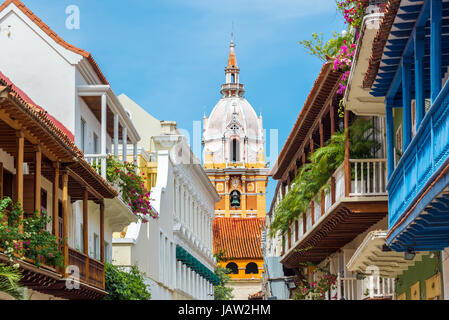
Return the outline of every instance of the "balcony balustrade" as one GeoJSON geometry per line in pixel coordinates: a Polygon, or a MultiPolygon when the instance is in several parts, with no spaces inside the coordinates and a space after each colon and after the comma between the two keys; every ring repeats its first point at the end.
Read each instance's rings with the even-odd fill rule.
{"type": "Polygon", "coordinates": [[[83,253],[69,247],[69,265],[78,267],[79,273],[79,280],[84,283],[95,287],[104,290],[105,286],[104,281],[104,265],[103,263],[88,256],[83,253]]]}
{"type": "MultiPolygon", "coordinates": [[[[310,206],[302,218],[298,219],[298,233],[295,240],[300,241],[313,229],[335,208],[337,204],[346,199],[345,194],[346,177],[345,176],[344,163],[332,174],[327,184],[331,186],[329,191],[316,195],[312,201],[310,206]]],[[[387,197],[386,187],[387,177],[386,159],[350,159],[349,161],[352,174],[351,181],[351,192],[349,192],[349,198],[373,197],[387,197]]],[[[290,246],[287,246],[287,250],[294,246],[294,240],[290,246]]],[[[294,230],[294,224],[290,227],[294,230]]]]}
{"type": "MultiPolygon", "coordinates": [[[[405,151],[393,172],[387,186],[389,194],[389,225],[394,226],[419,198],[424,190],[434,185],[437,187],[431,192],[435,196],[445,188],[437,183],[437,179],[449,162],[449,85],[447,82],[435,101],[425,115],[416,134],[405,151]]],[[[437,208],[442,215],[447,210],[443,204],[439,206],[436,202],[434,209],[430,209],[429,213],[434,211],[438,215],[437,208]]],[[[447,246],[447,231],[441,243],[442,248],[447,246]]],[[[437,250],[440,245],[434,241],[435,247],[431,248],[437,250]]],[[[426,220],[431,217],[427,214],[426,220]]],[[[421,210],[425,208],[423,204],[421,210]]],[[[428,247],[423,246],[423,249],[428,247]]]]}
{"type": "Polygon", "coordinates": [[[362,280],[359,280],[353,277],[342,277],[339,272],[337,275],[336,287],[327,294],[326,295],[327,299],[330,295],[330,299],[345,300],[354,300],[377,299],[392,299],[394,295],[394,278],[385,278],[373,275],[367,277],[362,280]]]}

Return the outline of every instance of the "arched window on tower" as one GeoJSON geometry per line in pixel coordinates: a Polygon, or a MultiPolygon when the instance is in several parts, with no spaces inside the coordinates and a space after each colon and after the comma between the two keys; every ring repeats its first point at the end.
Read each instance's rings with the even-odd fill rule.
{"type": "Polygon", "coordinates": [[[234,83],[235,83],[235,75],[233,74],[231,74],[231,82],[234,83]]]}
{"type": "Polygon", "coordinates": [[[245,270],[245,274],[257,274],[259,273],[257,264],[253,262],[249,262],[251,263],[248,263],[245,270]]]}
{"type": "Polygon", "coordinates": [[[239,142],[237,139],[233,139],[232,141],[231,139],[231,157],[230,157],[232,162],[236,162],[239,161],[239,142]]]}
{"type": "Polygon", "coordinates": [[[230,274],[238,274],[238,267],[236,263],[232,262],[231,262],[226,265],[226,269],[229,269],[230,270],[230,274]]]}

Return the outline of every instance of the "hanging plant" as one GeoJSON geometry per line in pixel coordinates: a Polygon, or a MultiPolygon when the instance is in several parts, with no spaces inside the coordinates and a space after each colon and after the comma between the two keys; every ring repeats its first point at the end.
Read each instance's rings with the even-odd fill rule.
{"type": "MultiPolygon", "coordinates": [[[[112,184],[116,184],[120,188],[123,201],[128,204],[134,214],[157,219],[158,217],[150,203],[150,193],[145,186],[146,177],[142,174],[140,175],[137,173],[138,169],[136,164],[132,162],[121,162],[110,154],[107,159],[107,168],[106,172],[107,180],[112,184]]],[[[147,220],[143,220],[144,223],[147,220]]]]}
{"type": "MultiPolygon", "coordinates": [[[[313,198],[322,191],[328,192],[330,187],[328,181],[337,168],[343,163],[345,156],[345,135],[344,131],[340,131],[333,134],[331,138],[323,147],[316,149],[314,153],[308,155],[310,162],[303,165],[298,174],[293,181],[288,192],[275,208],[274,212],[275,217],[270,226],[269,235],[273,238],[279,231],[283,236],[287,233],[289,228],[293,222],[304,214],[308,209],[313,198]]],[[[379,143],[375,138],[374,129],[370,121],[358,118],[350,127],[349,132],[349,141],[351,158],[356,159],[372,158],[380,147],[379,143]]]]}
{"type": "Polygon", "coordinates": [[[342,1],[340,0],[336,0],[337,9],[342,13],[344,19],[346,24],[353,27],[357,30],[359,30],[363,21],[369,2],[368,0],[346,0],[342,1]]]}

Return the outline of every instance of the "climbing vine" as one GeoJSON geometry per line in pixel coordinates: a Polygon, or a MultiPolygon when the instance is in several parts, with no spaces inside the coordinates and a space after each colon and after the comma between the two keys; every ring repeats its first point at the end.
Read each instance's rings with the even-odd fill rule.
{"type": "MultiPolygon", "coordinates": [[[[306,212],[313,198],[322,191],[328,192],[330,187],[328,181],[335,170],[343,163],[345,155],[345,133],[341,131],[334,134],[324,147],[319,148],[313,153],[309,155],[309,162],[303,165],[299,170],[299,172],[293,181],[288,192],[275,208],[275,217],[270,226],[269,235],[273,238],[279,231],[282,235],[286,234],[291,224],[306,212]]],[[[358,118],[351,126],[349,130],[349,141],[351,158],[356,159],[371,158],[380,147],[374,135],[375,131],[370,121],[358,118]]]]}

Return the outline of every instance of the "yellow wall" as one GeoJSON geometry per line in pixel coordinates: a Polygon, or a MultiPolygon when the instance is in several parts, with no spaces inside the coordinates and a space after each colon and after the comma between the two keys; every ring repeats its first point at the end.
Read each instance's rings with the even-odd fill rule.
{"type": "Polygon", "coordinates": [[[237,265],[239,269],[239,273],[237,274],[229,274],[230,278],[235,280],[240,279],[260,279],[262,278],[263,268],[263,259],[237,259],[235,260],[228,260],[225,262],[221,262],[217,264],[224,268],[225,268],[227,264],[233,262],[237,265]],[[259,274],[245,274],[245,270],[248,263],[251,263],[249,262],[253,262],[257,264],[259,270],[259,274]]]}
{"type": "MultiPolygon", "coordinates": [[[[235,211],[241,212],[240,217],[247,217],[249,213],[256,211],[257,217],[264,218],[266,213],[266,201],[265,194],[268,181],[268,176],[259,174],[248,174],[244,175],[240,174],[234,174],[229,170],[223,169],[223,170],[218,173],[208,173],[209,178],[219,194],[222,197],[220,201],[215,204],[216,213],[224,214],[225,217],[230,217],[234,210],[235,211]],[[230,193],[234,190],[238,190],[241,195],[240,208],[231,208],[230,203],[230,193]],[[233,179],[237,177],[239,181],[238,185],[233,185],[233,179]]],[[[250,168],[260,168],[265,167],[258,163],[253,164],[245,164],[245,167],[250,168]]],[[[213,164],[225,169],[225,164],[213,164]]],[[[205,164],[206,170],[209,164],[205,164]]]]}

